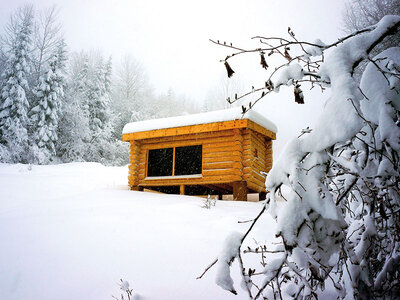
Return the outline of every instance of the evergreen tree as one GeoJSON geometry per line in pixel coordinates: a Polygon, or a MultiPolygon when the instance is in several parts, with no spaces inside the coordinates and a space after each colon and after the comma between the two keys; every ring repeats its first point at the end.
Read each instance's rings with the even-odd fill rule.
{"type": "Polygon", "coordinates": [[[62,103],[60,120],[58,130],[57,156],[64,162],[78,161],[82,161],[84,155],[87,150],[87,145],[90,139],[88,98],[87,92],[89,67],[87,54],[74,56],[70,62],[70,67],[71,71],[68,76],[64,99],[62,103]]]}
{"type": "Polygon", "coordinates": [[[32,146],[34,162],[42,164],[47,163],[56,155],[56,145],[58,138],[57,132],[61,105],[61,99],[64,95],[64,89],[65,81],[64,77],[65,67],[65,43],[62,41],[49,64],[49,67],[47,73],[40,77],[39,84],[36,90],[36,106],[32,109],[33,133],[33,144],[32,146]]]}
{"type": "Polygon", "coordinates": [[[112,126],[111,125],[110,102],[110,91],[111,63],[110,59],[105,65],[103,62],[102,56],[93,64],[93,69],[90,75],[91,79],[88,86],[89,114],[89,125],[91,136],[85,157],[85,160],[90,161],[103,162],[107,161],[110,155],[109,151],[110,147],[112,126]]]}
{"type": "Polygon", "coordinates": [[[28,118],[29,102],[27,98],[29,87],[27,77],[29,73],[29,54],[31,46],[31,41],[33,14],[32,7],[27,6],[18,11],[11,19],[8,29],[8,35],[10,47],[7,53],[8,57],[5,69],[2,75],[2,79],[4,83],[0,93],[0,119],[1,143],[7,148],[10,153],[10,160],[13,162],[25,162],[28,144],[28,118]]]}

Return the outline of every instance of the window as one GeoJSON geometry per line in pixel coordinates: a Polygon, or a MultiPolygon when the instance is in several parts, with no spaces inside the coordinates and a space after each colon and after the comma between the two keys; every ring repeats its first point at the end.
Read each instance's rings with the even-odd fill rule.
{"type": "Polygon", "coordinates": [[[149,150],[148,157],[148,167],[147,176],[151,177],[158,176],[172,176],[173,166],[172,162],[173,160],[173,148],[166,148],[164,149],[157,149],[149,150]]]}
{"type": "Polygon", "coordinates": [[[187,175],[202,174],[202,148],[201,144],[196,146],[176,147],[175,150],[175,170],[174,175],[187,175]]]}
{"type": "Polygon", "coordinates": [[[189,146],[158,149],[153,149],[148,151],[148,160],[147,175],[148,177],[171,176],[191,175],[202,174],[202,145],[197,145],[195,146],[189,146]]]}

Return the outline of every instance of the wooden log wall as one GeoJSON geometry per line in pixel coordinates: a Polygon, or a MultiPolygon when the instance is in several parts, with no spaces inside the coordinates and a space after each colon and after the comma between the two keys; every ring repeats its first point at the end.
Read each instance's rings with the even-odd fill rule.
{"type": "Polygon", "coordinates": [[[244,140],[243,145],[244,149],[243,156],[243,161],[244,167],[243,171],[244,175],[243,176],[247,183],[249,188],[256,191],[260,193],[265,191],[265,182],[266,176],[263,172],[268,172],[272,166],[272,140],[252,130],[245,129],[243,133],[244,140]]]}
{"type": "Polygon", "coordinates": [[[131,141],[130,140],[130,144],[129,169],[129,173],[128,180],[129,184],[131,187],[138,186],[139,182],[139,173],[140,153],[140,142],[135,140],[131,141]]]}
{"type": "Polygon", "coordinates": [[[268,172],[272,165],[272,141],[260,134],[250,129],[232,129],[213,132],[207,132],[185,135],[152,138],[136,141],[131,141],[131,147],[129,173],[129,186],[161,186],[170,185],[225,184],[223,183],[232,184],[233,182],[247,180],[247,187],[255,192],[265,192],[265,175],[261,174],[261,171],[268,172]],[[185,146],[190,146],[193,145],[202,145],[203,150],[202,161],[202,176],[173,176],[161,178],[152,178],[146,177],[146,171],[147,153],[149,149],[154,149],[185,146]]]}

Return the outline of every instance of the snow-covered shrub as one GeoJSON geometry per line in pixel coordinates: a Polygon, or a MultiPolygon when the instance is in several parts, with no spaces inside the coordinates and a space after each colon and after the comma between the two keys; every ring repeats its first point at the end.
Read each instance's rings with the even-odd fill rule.
{"type": "Polygon", "coordinates": [[[202,208],[211,209],[211,207],[216,205],[216,202],[217,198],[212,198],[209,194],[206,199],[205,197],[203,200],[203,203],[202,208]]]}
{"type": "Polygon", "coordinates": [[[115,299],[120,300],[128,299],[126,300],[131,300],[132,298],[133,293],[133,289],[130,289],[130,285],[128,281],[123,281],[125,280],[120,279],[120,284],[119,282],[120,290],[122,291],[120,295],[120,298],[118,298],[114,296],[111,296],[115,299]],[[123,296],[126,295],[126,298],[123,296]]]}
{"type": "MultiPolygon", "coordinates": [[[[399,31],[400,25],[400,16],[385,16],[379,23],[356,32],[331,44],[302,42],[297,40],[292,30],[288,28],[289,38],[259,38],[262,48],[246,50],[224,45],[238,52],[227,56],[224,62],[230,77],[233,71],[228,62],[234,57],[247,53],[260,53],[262,68],[268,69],[265,54],[280,56],[286,61],[272,70],[263,86],[236,98],[233,102],[257,92],[258,98],[247,107],[242,107],[244,114],[268,94],[285,86],[293,86],[295,102],[300,103],[306,102],[300,85],[306,83],[330,90],[330,95],[313,130],[307,129],[289,143],[267,176],[266,186],[269,191],[265,205],[242,238],[228,264],[223,262],[225,278],[218,271],[217,284],[236,294],[228,269],[235,258],[239,261],[242,278],[242,286],[251,298],[286,299],[317,299],[327,285],[332,285],[339,299],[394,299],[400,296],[400,47],[390,48],[373,57],[369,54],[387,36],[399,31]],[[257,222],[266,211],[278,222],[276,235],[281,241],[281,245],[270,251],[266,245],[242,249],[257,222]],[[270,259],[256,269],[244,259],[243,254],[260,255],[272,254],[270,259]],[[354,75],[356,67],[364,60],[368,63],[359,83],[354,75]],[[276,201],[278,194],[284,198],[284,204],[278,207],[276,201]]],[[[225,249],[222,253],[233,250],[225,249]]]]}

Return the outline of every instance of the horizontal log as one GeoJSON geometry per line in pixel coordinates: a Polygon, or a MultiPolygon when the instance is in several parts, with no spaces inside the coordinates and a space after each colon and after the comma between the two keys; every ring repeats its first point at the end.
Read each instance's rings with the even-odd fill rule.
{"type": "Polygon", "coordinates": [[[238,146],[242,146],[240,142],[239,141],[229,140],[227,141],[211,141],[203,144],[203,149],[227,147],[238,146]]]}
{"type": "Polygon", "coordinates": [[[202,173],[204,177],[208,176],[212,176],[229,175],[237,175],[241,176],[242,175],[242,171],[238,169],[233,169],[233,168],[231,169],[219,169],[205,170],[204,169],[202,173]]]}
{"type": "Polygon", "coordinates": [[[177,147],[190,146],[199,145],[203,145],[203,144],[208,146],[214,144],[226,142],[233,142],[232,137],[230,136],[224,136],[220,137],[216,137],[211,139],[203,139],[199,140],[199,139],[192,138],[185,140],[174,141],[155,143],[147,144],[145,141],[141,147],[141,152],[145,151],[143,150],[156,149],[168,148],[177,147]]]}
{"type": "Polygon", "coordinates": [[[234,135],[233,130],[221,130],[223,131],[197,133],[189,135],[181,135],[165,137],[161,137],[148,139],[142,141],[142,142],[147,144],[162,143],[175,142],[180,141],[184,141],[190,139],[195,139],[200,141],[208,139],[212,139],[217,137],[232,136],[234,135]]]}
{"type": "Polygon", "coordinates": [[[203,164],[219,162],[240,162],[240,156],[236,156],[234,157],[230,155],[226,152],[224,152],[226,156],[212,157],[204,157],[203,155],[203,164]]]}
{"type": "Polygon", "coordinates": [[[242,164],[239,162],[216,162],[212,163],[203,163],[203,170],[220,169],[232,169],[230,168],[240,169],[242,168],[242,164]]]}
{"type": "Polygon", "coordinates": [[[244,179],[248,182],[251,182],[260,187],[261,188],[265,189],[265,181],[262,181],[256,178],[249,175],[245,175],[244,177],[243,175],[244,179]]]}
{"type": "Polygon", "coordinates": [[[253,131],[252,134],[252,138],[258,142],[264,144],[265,142],[266,137],[257,132],[253,131]]]}
{"type": "Polygon", "coordinates": [[[252,177],[262,182],[265,182],[266,178],[266,176],[259,173],[253,170],[252,169],[251,176],[252,177]]]}
{"type": "Polygon", "coordinates": [[[241,152],[239,151],[225,151],[227,152],[209,153],[205,153],[203,154],[203,158],[220,157],[228,157],[232,158],[229,160],[234,161],[240,161],[241,157],[241,152]]]}
{"type": "Polygon", "coordinates": [[[261,186],[258,184],[251,181],[247,181],[247,185],[249,189],[253,190],[258,193],[265,192],[265,187],[261,186]]]}
{"type": "Polygon", "coordinates": [[[242,149],[240,145],[236,145],[232,144],[231,146],[213,147],[207,148],[203,148],[203,154],[210,153],[228,152],[235,151],[242,151],[242,149]]]}
{"type": "Polygon", "coordinates": [[[229,183],[242,180],[241,176],[235,175],[225,175],[223,176],[204,176],[201,178],[179,178],[157,179],[149,179],[147,178],[139,180],[139,185],[146,186],[162,186],[186,184],[187,185],[208,184],[212,184],[229,183]]]}

